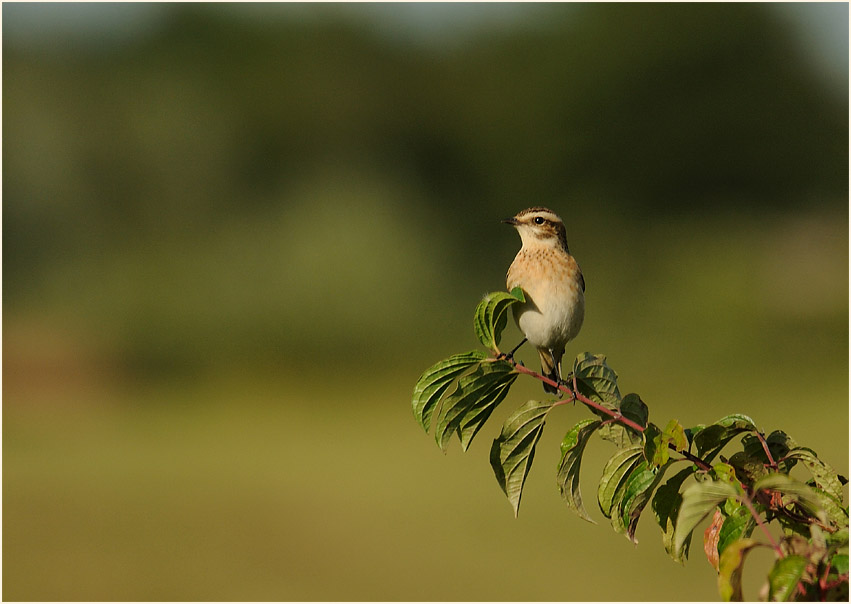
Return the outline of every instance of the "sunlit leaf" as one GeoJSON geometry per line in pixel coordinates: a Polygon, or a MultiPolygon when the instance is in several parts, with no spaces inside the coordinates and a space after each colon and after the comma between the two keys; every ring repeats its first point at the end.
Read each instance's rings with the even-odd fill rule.
{"type": "Polygon", "coordinates": [[[583,505],[580,488],[579,477],[582,455],[589,438],[602,422],[598,420],[587,419],[578,423],[566,434],[561,445],[562,456],[557,475],[559,490],[568,507],[584,519],[590,522],[594,522],[583,505]]]}
{"type": "Polygon", "coordinates": [[[644,443],[644,455],[649,464],[657,467],[667,462],[669,458],[669,451],[667,446],[662,443],[662,432],[654,423],[649,423],[643,433],[644,443]]]}
{"type": "Polygon", "coordinates": [[[507,311],[511,305],[525,301],[522,291],[518,286],[509,293],[503,292],[493,292],[486,295],[477,307],[474,317],[474,330],[481,343],[489,349],[496,350],[501,338],[501,334],[507,323],[507,311]]]}
{"type": "Polygon", "coordinates": [[[789,451],[786,457],[799,460],[810,472],[819,488],[826,492],[841,502],[843,497],[842,486],[838,474],[831,466],[819,459],[815,452],[808,448],[800,447],[789,451]]]}
{"type": "Polygon", "coordinates": [[[518,513],[523,486],[534,456],[535,447],[543,430],[547,413],[555,403],[530,400],[508,418],[503,426],[501,434],[494,440],[490,455],[490,461],[498,482],[509,499],[516,517],[518,513]]]}
{"type": "Polygon", "coordinates": [[[802,556],[796,555],[789,555],[785,557],[778,559],[769,573],[768,577],[769,581],[769,601],[791,601],[795,595],[797,586],[803,575],[807,565],[807,559],[802,556]]]}
{"type": "Polygon", "coordinates": [[[493,411],[504,399],[518,375],[517,373],[511,373],[507,378],[468,408],[461,420],[458,429],[463,451],[467,451],[474,437],[490,416],[493,411]]]}
{"type": "Polygon", "coordinates": [[[643,451],[641,447],[636,446],[617,451],[609,460],[604,468],[598,488],[597,498],[600,509],[607,518],[611,518],[611,512],[616,494],[621,487],[625,485],[626,478],[643,458],[643,451]]]}
{"type": "Polygon", "coordinates": [[[492,406],[500,401],[505,393],[504,386],[511,383],[517,377],[509,363],[501,362],[488,362],[479,364],[473,372],[460,378],[454,391],[442,400],[435,422],[435,440],[444,452],[452,433],[458,430],[466,414],[478,405],[483,407],[492,406]]]}
{"type": "Polygon", "coordinates": [[[725,601],[743,601],[742,584],[741,585],[743,563],[745,555],[754,547],[759,544],[751,539],[741,539],[729,545],[719,557],[719,566],[718,587],[721,598],[725,601]]]}
{"type": "Polygon", "coordinates": [[[680,508],[676,524],[674,538],[674,550],[678,552],[687,537],[701,521],[714,511],[715,507],[730,497],[736,497],[738,493],[732,485],[725,482],[707,480],[692,485],[685,490],[682,495],[683,499],[680,508]]]}
{"type": "Polygon", "coordinates": [[[676,451],[685,451],[688,447],[688,442],[681,424],[676,419],[672,419],[668,424],[663,431],[663,436],[665,437],[666,445],[673,444],[676,451]]]}
{"type": "MultiPolygon", "coordinates": [[[[811,513],[818,517],[822,522],[826,522],[826,515],[818,494],[810,486],[793,479],[786,474],[778,473],[771,473],[754,483],[753,488],[755,492],[759,490],[771,490],[779,492],[786,496],[791,498],[803,506],[811,513]]],[[[788,499],[784,499],[785,504],[788,499]]]]}
{"type": "Polygon", "coordinates": [[[663,543],[667,552],[674,560],[682,563],[687,558],[689,545],[691,541],[691,532],[682,544],[681,548],[675,550],[673,539],[677,520],[682,500],[682,496],[679,491],[684,481],[696,471],[693,466],[682,470],[666,481],[662,486],[657,489],[652,502],[652,507],[656,520],[663,532],[663,543]]]}
{"type": "Polygon", "coordinates": [[[413,394],[412,405],[415,418],[427,433],[430,427],[432,413],[439,400],[449,387],[454,379],[466,372],[472,367],[484,359],[487,355],[482,351],[477,350],[469,352],[457,354],[437,363],[425,371],[416,383],[413,394]]]}

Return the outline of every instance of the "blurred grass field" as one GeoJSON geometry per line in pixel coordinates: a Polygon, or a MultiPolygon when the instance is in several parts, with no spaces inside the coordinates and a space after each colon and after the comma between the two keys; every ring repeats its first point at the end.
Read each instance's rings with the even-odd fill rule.
{"type": "MultiPolygon", "coordinates": [[[[638,392],[659,426],[675,417],[686,427],[745,412],[765,431],[782,429],[848,476],[848,106],[847,5],[558,3],[548,4],[120,4],[4,3],[3,21],[3,600],[244,600],[715,600],[715,575],[697,543],[685,568],[668,560],[650,513],[639,523],[637,548],[613,532],[599,512],[591,525],[567,511],[554,484],[560,438],[587,410],[564,407],[547,423],[516,520],[489,467],[488,447],[511,410],[543,394],[539,384],[519,381],[464,455],[455,445],[445,457],[417,425],[410,408],[411,390],[422,370],[451,354],[475,348],[472,313],[484,293],[501,289],[520,240],[500,219],[532,205],[548,205],[561,215],[587,283],[587,319],[565,358],[585,351],[606,354],[624,393],[638,392]]],[[[608,444],[592,441],[581,482],[590,512],[608,444]]],[[[771,557],[755,551],[745,569],[746,594],[755,596],[771,557]]],[[[536,367],[535,355],[522,349],[518,357],[536,367]]],[[[512,324],[504,341],[520,340],[512,324]]]]}
{"type": "MultiPolygon", "coordinates": [[[[465,455],[455,446],[445,458],[414,422],[408,403],[417,374],[438,357],[474,347],[472,299],[447,301],[447,308],[468,307],[440,323],[409,326],[415,332],[432,331],[427,353],[413,340],[388,354],[369,352],[370,342],[346,351],[332,366],[280,363],[276,368],[232,365],[212,372],[162,380],[120,378],[95,354],[81,358],[73,341],[44,347],[54,358],[25,351],[35,339],[8,316],[4,328],[4,600],[587,600],[716,598],[714,574],[697,545],[685,569],[667,560],[651,515],[641,521],[638,548],[613,533],[599,513],[597,527],[578,519],[562,505],[553,481],[559,440],[571,424],[588,415],[580,408],[567,409],[547,425],[516,521],[486,461],[489,443],[509,409],[540,395],[538,384],[519,384],[465,455]]],[[[837,216],[811,215],[762,220],[761,233],[744,219],[657,226],[640,249],[585,235],[573,237],[589,281],[587,323],[574,349],[604,352],[620,375],[622,391],[638,391],[650,406],[652,420],[664,423],[673,416],[686,425],[711,421],[731,412],[749,413],[764,430],[783,429],[848,475],[847,319],[843,294],[847,289],[846,231],[837,216]],[[786,233],[809,223],[805,255],[786,233]],[[803,296],[786,279],[805,276],[818,296],[803,296]],[[631,283],[626,261],[643,274],[631,283]],[[693,269],[710,262],[720,263],[710,272],[693,269]]],[[[595,478],[606,458],[606,444],[594,442],[582,476],[586,499],[593,503],[595,478]]],[[[759,555],[745,575],[753,590],[759,586],[759,555]]],[[[515,237],[494,222],[493,239],[515,237]]],[[[505,338],[518,337],[512,325],[505,338]]]]}

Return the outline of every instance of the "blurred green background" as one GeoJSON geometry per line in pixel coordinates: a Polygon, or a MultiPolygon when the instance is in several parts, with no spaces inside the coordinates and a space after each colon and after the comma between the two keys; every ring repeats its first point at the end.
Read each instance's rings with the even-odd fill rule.
{"type": "MultiPolygon", "coordinates": [[[[471,314],[483,293],[500,289],[520,238],[498,220],[530,205],[547,205],[562,215],[588,284],[586,323],[566,358],[585,350],[607,354],[625,392],[640,392],[656,422],[707,423],[734,411],[750,414],[765,430],[782,429],[848,474],[848,4],[285,4],[3,4],[3,599],[17,600],[716,600],[715,574],[696,545],[685,568],[668,560],[650,513],[639,526],[637,549],[607,526],[587,524],[565,509],[554,484],[560,436],[588,412],[566,407],[547,424],[516,521],[488,466],[488,446],[511,409],[542,394],[538,383],[519,383],[465,455],[456,445],[445,458],[412,418],[409,395],[420,372],[438,359],[476,347],[471,314]]],[[[582,482],[589,503],[609,448],[602,440],[591,444],[582,482]]],[[[752,597],[771,558],[756,553],[744,575],[752,597]]]]}

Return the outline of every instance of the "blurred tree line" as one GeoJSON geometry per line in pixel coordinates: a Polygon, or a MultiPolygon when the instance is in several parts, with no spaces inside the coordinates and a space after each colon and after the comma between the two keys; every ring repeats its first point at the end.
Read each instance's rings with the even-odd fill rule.
{"type": "Polygon", "coordinates": [[[485,215],[490,222],[530,205],[602,204],[636,220],[688,213],[720,213],[745,205],[761,212],[818,203],[840,207],[848,201],[848,104],[807,66],[793,33],[765,4],[599,4],[541,6],[525,27],[480,29],[448,48],[427,47],[385,38],[331,4],[310,6],[314,18],[287,18],[285,11],[254,7],[255,19],[241,18],[232,6],[169,4],[167,20],[154,33],[125,44],[82,44],[55,36],[34,45],[3,44],[3,282],[6,312],[52,303],[140,346],[140,355],[172,362],[236,345],[235,333],[276,348],[303,341],[311,322],[327,326],[320,348],[364,341],[377,327],[342,300],[353,293],[393,328],[489,261],[478,234],[470,236],[470,216],[485,215]],[[432,292],[421,297],[423,281],[432,292]]]}

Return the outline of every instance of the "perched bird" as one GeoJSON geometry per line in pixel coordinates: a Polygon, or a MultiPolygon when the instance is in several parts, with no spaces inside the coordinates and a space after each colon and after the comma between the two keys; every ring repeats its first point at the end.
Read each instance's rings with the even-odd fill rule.
{"type": "MultiPolygon", "coordinates": [[[[577,336],[583,323],[585,304],[584,296],[585,284],[580,267],[569,252],[564,224],[560,217],[546,207],[533,207],[521,211],[513,217],[501,221],[516,227],[523,245],[508,270],[506,279],[508,291],[518,286],[523,290],[527,302],[514,305],[514,317],[525,338],[538,349],[543,375],[557,382],[561,381],[561,362],[566,344],[577,336]]],[[[544,382],[544,391],[557,394],[558,389],[544,382]]]]}

